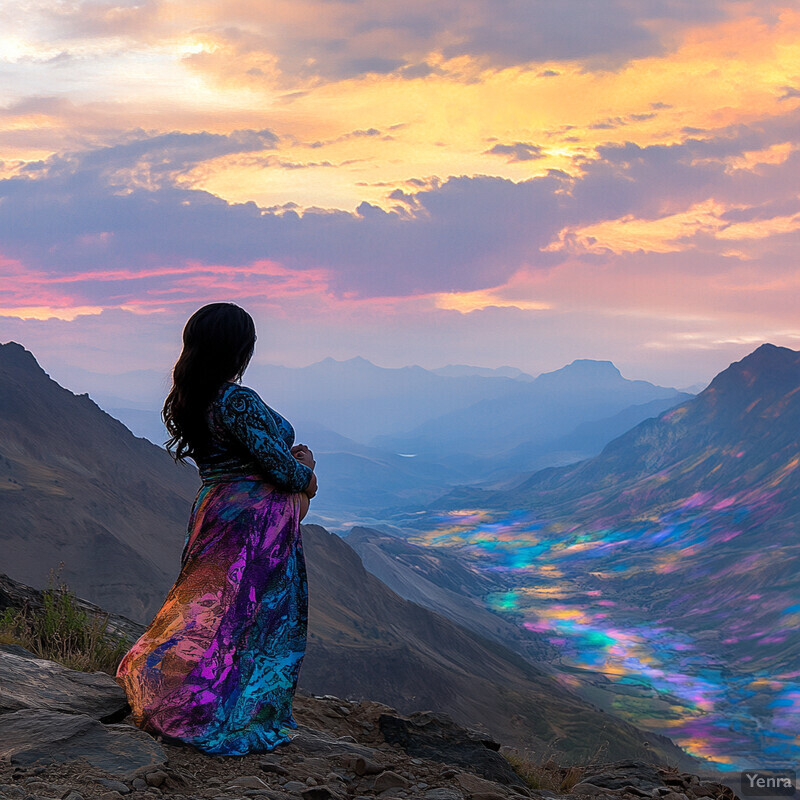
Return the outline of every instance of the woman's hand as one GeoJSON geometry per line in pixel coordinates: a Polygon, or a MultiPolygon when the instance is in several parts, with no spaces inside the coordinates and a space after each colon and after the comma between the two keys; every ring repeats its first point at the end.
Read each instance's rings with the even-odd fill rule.
{"type": "Polygon", "coordinates": [[[309,499],[313,498],[316,495],[318,487],[317,478],[315,473],[312,473],[311,479],[307,487],[303,492],[309,499]]]}
{"type": "Polygon", "coordinates": [[[297,444],[291,448],[291,454],[295,457],[297,461],[309,467],[313,470],[315,467],[316,463],[313,457],[313,453],[305,444],[297,444]]]}

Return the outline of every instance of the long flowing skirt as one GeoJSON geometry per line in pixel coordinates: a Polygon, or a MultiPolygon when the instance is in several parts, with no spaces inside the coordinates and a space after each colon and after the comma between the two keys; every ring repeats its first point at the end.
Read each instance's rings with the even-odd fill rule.
{"type": "Polygon", "coordinates": [[[306,644],[308,613],[308,588],[299,522],[299,495],[281,492],[254,475],[202,485],[192,509],[179,574],[160,611],[120,663],[115,679],[126,691],[135,724],[145,730],[193,745],[208,753],[235,755],[268,751],[294,737],[289,730],[297,728],[291,708],[306,644]]]}

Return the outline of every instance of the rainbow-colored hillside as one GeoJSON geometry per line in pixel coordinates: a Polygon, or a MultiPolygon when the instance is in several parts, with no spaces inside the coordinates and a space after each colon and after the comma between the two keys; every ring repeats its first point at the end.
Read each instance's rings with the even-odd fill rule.
{"type": "Polygon", "coordinates": [[[474,505],[463,490],[443,500],[446,510],[431,514],[408,540],[422,544],[454,547],[500,579],[505,588],[485,598],[490,607],[547,636],[562,651],[562,679],[598,704],[642,727],[668,735],[688,752],[722,769],[792,765],[800,759],[800,385],[800,352],[766,344],[719,374],[702,394],[638,426],[609,444],[599,456],[577,464],[538,472],[512,491],[476,493],[474,505]]]}

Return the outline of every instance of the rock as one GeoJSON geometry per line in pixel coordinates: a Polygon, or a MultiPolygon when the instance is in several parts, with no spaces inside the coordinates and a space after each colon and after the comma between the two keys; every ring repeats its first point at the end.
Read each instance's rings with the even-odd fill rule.
{"type": "Polygon", "coordinates": [[[119,781],[102,778],[95,778],[95,782],[108,789],[116,791],[123,795],[131,792],[130,788],[123,783],[119,781]]]}
{"type": "Polygon", "coordinates": [[[168,774],[162,770],[155,770],[147,773],[145,776],[145,781],[148,786],[159,788],[170,778],[168,774]]]}
{"type": "Polygon", "coordinates": [[[497,784],[468,772],[460,772],[455,775],[455,780],[461,790],[462,789],[470,800],[475,800],[480,797],[484,800],[505,800],[508,794],[500,788],[497,784]]]}
{"type": "Polygon", "coordinates": [[[84,800],[83,796],[79,793],[73,790],[68,793],[68,794],[64,796],[63,800],[84,800]]]}
{"type": "Polygon", "coordinates": [[[297,780],[291,780],[283,784],[281,788],[288,792],[297,793],[301,793],[309,788],[303,783],[297,780]]]}
{"type": "Polygon", "coordinates": [[[691,784],[691,790],[694,795],[699,798],[704,797],[716,798],[719,793],[720,785],[715,783],[706,781],[702,781],[696,784],[691,784]]]}
{"type": "Polygon", "coordinates": [[[409,786],[410,782],[398,773],[391,770],[385,770],[376,777],[373,783],[373,790],[376,792],[381,792],[389,788],[404,787],[409,786]]]}
{"type": "Polygon", "coordinates": [[[374,757],[376,752],[373,748],[355,743],[340,740],[324,731],[316,730],[300,724],[297,733],[288,746],[297,749],[301,752],[313,755],[328,757],[353,755],[367,758],[374,757]]]}
{"type": "Polygon", "coordinates": [[[359,757],[353,761],[352,768],[357,775],[362,776],[372,774],[378,774],[386,768],[378,763],[370,759],[359,757]]]}
{"type": "Polygon", "coordinates": [[[665,786],[664,781],[654,766],[641,761],[620,761],[603,765],[601,772],[583,775],[580,785],[590,784],[601,788],[626,791],[636,793],[644,797],[651,797],[655,789],[665,786]]]}
{"type": "Polygon", "coordinates": [[[267,760],[264,760],[259,763],[260,768],[265,772],[278,775],[286,775],[290,773],[279,763],[267,760]]]}
{"type": "Polygon", "coordinates": [[[460,791],[447,787],[438,788],[427,790],[424,794],[425,800],[464,800],[464,796],[460,791]]]}
{"type": "Polygon", "coordinates": [[[506,759],[498,753],[499,743],[479,732],[459,726],[449,715],[439,712],[426,711],[413,713],[407,718],[390,714],[381,714],[378,719],[380,730],[388,743],[402,747],[409,755],[457,765],[497,783],[513,786],[526,786],[521,778],[515,773],[506,759]]]}
{"type": "Polygon", "coordinates": [[[131,726],[126,732],[121,725],[112,730],[87,715],[65,713],[40,709],[26,709],[0,716],[0,759],[23,765],[73,762],[83,757],[92,765],[117,778],[134,778],[136,772],[144,767],[154,768],[167,762],[163,749],[149,735],[131,726]]]}
{"type": "Polygon", "coordinates": [[[12,644],[0,643],[0,652],[4,652],[9,653],[23,657],[32,658],[40,658],[36,654],[20,645],[12,644]]]}
{"type": "Polygon", "coordinates": [[[324,786],[317,786],[304,789],[301,793],[304,800],[340,800],[342,796],[330,787],[322,785],[324,786]]]}
{"type": "Polygon", "coordinates": [[[226,784],[226,788],[266,789],[270,787],[266,783],[260,778],[254,775],[241,776],[230,781],[226,784]]]}
{"type": "Polygon", "coordinates": [[[330,763],[329,759],[321,757],[306,757],[302,763],[302,767],[305,772],[314,773],[318,773],[320,776],[330,770],[330,763]]]}
{"type": "Polygon", "coordinates": [[[582,797],[610,797],[622,793],[615,789],[610,789],[598,786],[594,784],[583,781],[573,786],[570,793],[582,797]]]}
{"type": "Polygon", "coordinates": [[[132,784],[133,788],[137,791],[145,791],[148,787],[148,785],[144,779],[138,777],[133,779],[132,784]]]}
{"type": "Polygon", "coordinates": [[[4,677],[0,687],[0,715],[33,708],[82,714],[107,722],[122,720],[128,711],[127,699],[123,690],[110,675],[101,672],[89,673],[71,670],[55,662],[13,652],[4,647],[0,652],[0,673],[4,677]]]}

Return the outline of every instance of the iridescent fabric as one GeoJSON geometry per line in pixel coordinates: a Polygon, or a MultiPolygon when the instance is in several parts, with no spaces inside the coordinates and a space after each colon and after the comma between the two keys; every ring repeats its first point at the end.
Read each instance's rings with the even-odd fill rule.
{"type": "Polygon", "coordinates": [[[149,627],[122,660],[116,675],[117,682],[125,689],[136,725],[153,733],[190,744],[209,753],[236,755],[270,750],[288,740],[297,724],[292,715],[292,703],[306,646],[308,614],[308,590],[299,521],[301,496],[298,488],[307,485],[308,466],[298,470],[285,460],[295,434],[288,423],[263,419],[265,404],[251,391],[227,383],[210,414],[217,446],[217,460],[198,461],[203,482],[192,509],[178,578],[149,627]],[[255,465],[261,471],[244,473],[245,464],[255,465]],[[285,447],[270,448],[277,434],[285,447]]]}

